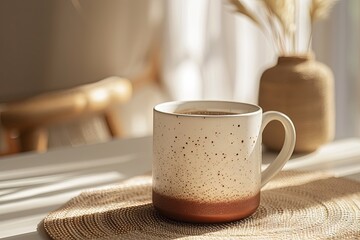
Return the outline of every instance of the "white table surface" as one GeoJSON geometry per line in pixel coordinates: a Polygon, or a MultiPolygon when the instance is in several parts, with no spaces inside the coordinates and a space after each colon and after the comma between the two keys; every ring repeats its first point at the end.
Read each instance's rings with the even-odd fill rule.
{"type": "MultiPolygon", "coordinates": [[[[37,230],[37,226],[49,211],[56,209],[85,189],[97,187],[119,182],[125,179],[151,171],[152,147],[152,137],[118,140],[100,144],[54,150],[41,154],[29,153],[11,157],[0,158],[0,239],[42,239],[46,238],[42,232],[37,230]]],[[[310,170],[327,170],[333,172],[336,176],[351,178],[360,181],[360,139],[346,139],[331,143],[310,154],[299,156],[294,156],[283,168],[289,170],[295,169],[310,170]]],[[[265,167],[275,155],[265,152],[263,162],[265,167]]]]}

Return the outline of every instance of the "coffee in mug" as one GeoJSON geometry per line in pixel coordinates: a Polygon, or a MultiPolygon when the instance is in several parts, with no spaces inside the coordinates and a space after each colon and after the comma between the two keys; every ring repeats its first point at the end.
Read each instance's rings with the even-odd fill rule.
{"type": "Polygon", "coordinates": [[[153,165],[153,183],[152,198],[154,207],[162,214],[172,219],[189,222],[208,223],[233,221],[247,217],[254,213],[260,204],[260,190],[275,174],[279,172],[290,157],[293,151],[295,143],[295,129],[290,119],[282,113],[276,112],[270,112],[262,113],[262,109],[255,105],[236,102],[216,101],[183,101],[163,103],[154,107],[153,150],[154,154],[153,165]],[[284,127],[286,136],[283,148],[276,159],[261,173],[261,134],[266,125],[273,120],[280,121],[284,127]]]}

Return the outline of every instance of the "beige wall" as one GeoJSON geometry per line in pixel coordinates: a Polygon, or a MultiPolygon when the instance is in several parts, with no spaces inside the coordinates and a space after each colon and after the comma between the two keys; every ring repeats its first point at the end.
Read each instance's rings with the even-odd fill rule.
{"type": "Polygon", "coordinates": [[[140,71],[146,61],[146,57],[155,37],[159,35],[158,30],[162,14],[162,0],[108,0],[104,1],[90,0],[80,0],[80,9],[76,9],[70,0],[0,0],[0,102],[21,98],[49,90],[66,88],[84,83],[93,82],[112,75],[130,77],[140,71]]]}
{"type": "Polygon", "coordinates": [[[51,37],[51,18],[53,11],[53,1],[41,0],[32,1],[10,0],[2,0],[0,3],[0,102],[34,93],[40,90],[39,86],[44,78],[46,61],[47,61],[50,41],[51,37]]]}

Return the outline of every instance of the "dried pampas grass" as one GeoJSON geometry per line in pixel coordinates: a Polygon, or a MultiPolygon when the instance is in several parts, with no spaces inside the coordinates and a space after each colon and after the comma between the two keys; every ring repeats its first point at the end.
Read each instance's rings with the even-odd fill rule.
{"type": "Polygon", "coordinates": [[[237,12],[246,16],[251,20],[257,25],[260,27],[261,27],[261,25],[258,19],[243,3],[238,0],[230,0],[228,1],[236,7],[236,12],[237,12]]]}
{"type": "Polygon", "coordinates": [[[289,32],[293,31],[294,26],[295,8],[294,0],[264,0],[264,2],[270,13],[275,15],[278,19],[279,21],[286,33],[291,33],[289,32]]]}
{"type": "MultiPolygon", "coordinates": [[[[275,49],[280,55],[295,54],[299,54],[296,44],[299,37],[299,31],[297,24],[299,21],[299,6],[306,6],[298,4],[303,0],[264,0],[254,1],[254,4],[258,4],[259,11],[255,12],[250,11],[243,3],[242,0],[228,0],[232,5],[236,7],[236,12],[237,12],[247,17],[259,27],[265,34],[269,33],[270,39],[269,40],[275,43],[275,49]]],[[[309,15],[311,24],[310,29],[309,42],[307,51],[310,51],[310,45],[312,33],[313,23],[317,20],[323,19],[327,17],[331,9],[338,0],[310,0],[311,2],[309,10],[309,15]]]]}
{"type": "Polygon", "coordinates": [[[327,17],[330,12],[330,11],[337,1],[338,0],[312,0],[311,3],[309,11],[310,18],[312,23],[317,20],[324,19],[327,17]]]}
{"type": "Polygon", "coordinates": [[[336,4],[337,0],[311,0],[311,4],[309,9],[309,13],[311,25],[310,34],[308,41],[308,51],[311,47],[312,38],[313,32],[313,25],[316,20],[318,20],[325,19],[328,15],[333,6],[336,4]]]}

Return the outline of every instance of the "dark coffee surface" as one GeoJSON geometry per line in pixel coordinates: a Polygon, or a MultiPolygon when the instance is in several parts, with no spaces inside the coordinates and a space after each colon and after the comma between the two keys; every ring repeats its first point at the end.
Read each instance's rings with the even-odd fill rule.
{"type": "Polygon", "coordinates": [[[255,212],[259,205],[260,201],[260,193],[259,193],[252,197],[236,200],[211,203],[186,200],[174,198],[159,194],[153,191],[152,194],[153,205],[160,213],[169,218],[186,222],[205,223],[212,223],[227,222],[241,219],[249,216],[255,212]]]}
{"type": "Polygon", "coordinates": [[[234,115],[239,113],[228,112],[216,111],[185,111],[181,112],[175,112],[180,114],[197,115],[234,115]]]}

